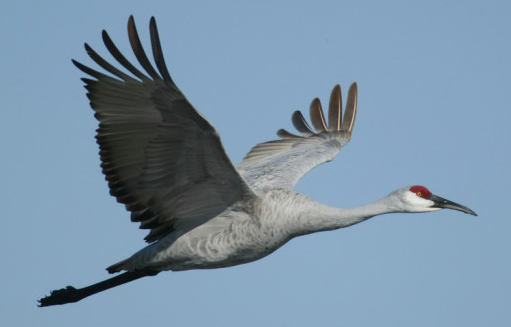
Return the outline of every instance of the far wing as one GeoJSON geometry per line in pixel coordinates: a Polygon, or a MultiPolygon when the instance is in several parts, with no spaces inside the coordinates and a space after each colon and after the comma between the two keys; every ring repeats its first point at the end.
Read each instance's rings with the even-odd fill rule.
{"type": "Polygon", "coordinates": [[[110,53],[131,75],[120,71],[101,57],[86,44],[86,49],[91,58],[100,66],[115,77],[106,75],[74,61],[75,65],[94,79],[83,78],[91,105],[99,122],[96,139],[100,147],[101,165],[109,185],[111,194],[131,212],[131,220],[142,223],[140,227],[151,230],[146,239],[149,243],[155,241],[175,230],[188,230],[214,217],[233,204],[254,194],[240,176],[225,152],[216,129],[191,105],[172,80],[165,65],[155,21],[151,19],[150,26],[152,50],[157,70],[150,63],[142,47],[132,17],[128,23],[128,33],[133,52],[146,73],[141,72],[124,57],[113,43],[107,33],[103,30],[103,40],[110,53]]]}
{"type": "Polygon", "coordinates": [[[320,102],[318,98],[313,100],[310,107],[310,115],[315,131],[308,125],[301,112],[295,111],[292,117],[292,123],[302,135],[294,135],[282,129],[276,133],[283,139],[259,144],[251,149],[241,164],[236,167],[241,175],[256,193],[266,188],[284,188],[292,190],[301,177],[319,164],[332,160],[339,152],[341,147],[349,143],[356,115],[357,105],[357,86],[354,82],[350,87],[344,117],[342,117],[342,103],[340,86],[336,85],[331,93],[327,125],[320,102]]]}

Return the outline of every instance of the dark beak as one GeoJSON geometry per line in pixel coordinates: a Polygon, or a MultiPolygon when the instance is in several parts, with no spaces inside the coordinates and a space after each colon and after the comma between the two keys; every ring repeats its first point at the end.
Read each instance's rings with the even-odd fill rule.
{"type": "Polygon", "coordinates": [[[478,215],[472,210],[467,207],[448,200],[441,197],[435,195],[431,195],[429,199],[430,200],[434,202],[434,203],[433,207],[442,208],[446,208],[461,211],[468,214],[476,216],[478,215]]]}

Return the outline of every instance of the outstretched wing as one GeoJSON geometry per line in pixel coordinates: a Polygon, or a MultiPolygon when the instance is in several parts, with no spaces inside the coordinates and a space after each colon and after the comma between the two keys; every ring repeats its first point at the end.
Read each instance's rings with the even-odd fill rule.
{"type": "Polygon", "coordinates": [[[282,129],[276,133],[283,139],[259,144],[252,149],[237,168],[244,179],[256,193],[266,188],[273,188],[278,187],[292,190],[300,178],[310,170],[320,164],[332,160],[339,152],[341,147],[349,143],[356,115],[357,105],[357,86],[354,82],[350,87],[344,116],[342,119],[342,102],[340,85],[336,85],[331,93],[328,116],[328,127],[327,125],[319,99],[315,97],[310,106],[310,115],[315,131],[309,126],[300,111],[294,112],[292,119],[293,125],[302,135],[294,135],[282,129]]]}
{"type": "Polygon", "coordinates": [[[100,148],[101,166],[109,185],[111,194],[131,212],[131,220],[142,224],[140,228],[151,230],[145,239],[149,242],[155,241],[175,230],[188,230],[214,217],[236,202],[254,195],[252,191],[240,176],[225,152],[216,129],[192,106],[171,79],[164,61],[154,17],[150,20],[150,32],[153,55],[157,70],[152,66],[143,49],[132,16],[128,22],[128,35],[134,53],[145,73],[134,67],[120,52],[104,30],[102,35],[105,45],[114,58],[133,75],[127,74],[111,65],[85,43],[85,48],[90,57],[100,66],[115,77],[106,75],[74,61],[74,65],[95,79],[84,78],[91,105],[99,122],[96,138],[100,148]]]}

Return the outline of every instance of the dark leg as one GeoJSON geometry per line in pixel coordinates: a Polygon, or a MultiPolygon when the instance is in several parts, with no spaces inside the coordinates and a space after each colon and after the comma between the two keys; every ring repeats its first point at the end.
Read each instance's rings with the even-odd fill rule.
{"type": "Polygon", "coordinates": [[[121,285],[146,276],[153,276],[159,273],[159,271],[141,270],[140,271],[126,272],[122,274],[95,284],[83,288],[77,289],[71,286],[58,290],[52,291],[50,295],[39,300],[38,301],[40,307],[55,305],[60,305],[79,301],[84,298],[111,288],[121,285]]]}

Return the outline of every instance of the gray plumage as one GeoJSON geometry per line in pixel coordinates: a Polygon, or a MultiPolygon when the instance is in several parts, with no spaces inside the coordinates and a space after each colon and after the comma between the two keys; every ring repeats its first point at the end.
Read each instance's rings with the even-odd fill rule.
{"type": "Polygon", "coordinates": [[[344,116],[342,108],[341,88],[338,84],[332,89],[327,122],[319,99],[314,99],[310,106],[311,127],[299,111],[294,112],[291,121],[300,134],[296,135],[281,129],[277,133],[281,139],[255,145],[238,166],[234,165],[226,154],[217,131],[190,103],[174,83],[166,67],[154,18],[150,22],[150,33],[153,57],[156,67],[152,65],[141,45],[133,18],[129,17],[128,33],[131,46],[137,60],[145,72],[140,71],[123,56],[104,30],[102,34],[105,45],[116,61],[131,74],[123,72],[98,55],[92,48],[85,44],[87,53],[108,75],[74,61],[75,65],[93,78],[83,78],[91,106],[99,123],[96,139],[100,149],[101,166],[113,196],[131,212],[131,220],[140,223],[140,228],[149,229],[146,239],[150,244],[132,256],[107,268],[110,273],[127,271],[120,275],[82,289],[68,288],[56,291],[39,301],[41,306],[69,303],[118,285],[165,270],[181,270],[225,267],[250,262],[266,256],[294,237],[310,233],[349,226],[377,215],[392,212],[423,212],[449,208],[475,215],[470,209],[432,194],[422,186],[404,187],[375,202],[357,208],[345,209],[326,206],[292,190],[301,177],[317,165],[332,160],[350,140],[357,112],[357,86],[354,82],[349,89],[344,116]]]}

